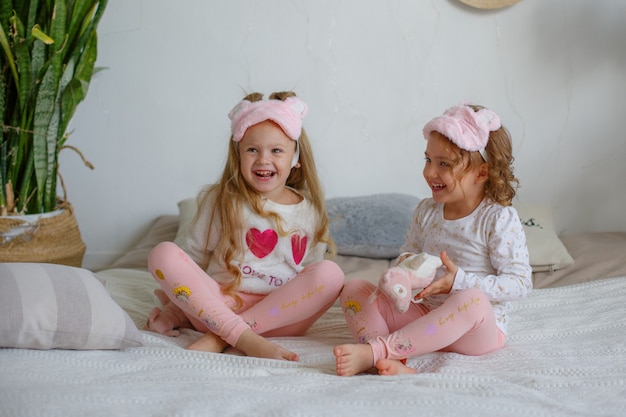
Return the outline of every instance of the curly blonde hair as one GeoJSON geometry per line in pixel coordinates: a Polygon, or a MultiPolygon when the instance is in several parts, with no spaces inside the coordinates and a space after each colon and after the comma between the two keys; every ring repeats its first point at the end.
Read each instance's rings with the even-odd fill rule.
{"type": "MultiPolygon", "coordinates": [[[[274,212],[264,210],[262,196],[245,182],[240,170],[240,162],[239,143],[233,141],[231,136],[227,159],[219,181],[207,187],[197,205],[202,208],[210,197],[213,201],[212,214],[206,236],[205,256],[200,266],[205,270],[211,262],[220,262],[231,274],[232,280],[222,286],[223,291],[240,301],[235,292],[240,285],[242,277],[241,271],[231,263],[245,252],[241,238],[245,225],[243,214],[243,206],[247,203],[253,212],[273,220],[280,235],[284,236],[288,233],[283,228],[281,216],[274,212]],[[213,225],[221,221],[220,234],[215,251],[208,251],[208,244],[213,225]]],[[[335,245],[329,233],[329,220],[326,212],[323,188],[318,176],[311,145],[306,133],[303,128],[298,141],[300,149],[299,161],[301,166],[292,170],[285,184],[300,193],[309,201],[318,213],[319,222],[315,230],[312,244],[325,243],[331,256],[335,254],[335,245]]],[[[293,91],[271,93],[270,99],[284,100],[296,95],[293,91]]],[[[263,93],[252,93],[243,98],[252,102],[262,100],[263,93]]]]}
{"type": "MultiPolygon", "coordinates": [[[[486,162],[488,166],[488,178],[485,184],[485,195],[490,199],[504,206],[510,206],[519,186],[519,180],[515,177],[513,166],[514,159],[512,149],[512,140],[508,131],[503,125],[497,130],[490,132],[488,141],[485,150],[488,161],[485,162],[479,152],[471,152],[460,148],[449,140],[450,151],[456,156],[455,161],[455,165],[463,165],[463,169],[459,173],[458,180],[467,172],[480,166],[486,162]]],[[[484,108],[483,106],[475,105],[470,105],[475,112],[484,108]]]]}

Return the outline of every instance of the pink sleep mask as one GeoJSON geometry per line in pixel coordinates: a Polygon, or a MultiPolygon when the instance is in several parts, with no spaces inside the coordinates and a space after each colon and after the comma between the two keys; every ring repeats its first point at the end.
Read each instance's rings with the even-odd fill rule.
{"type": "Polygon", "coordinates": [[[480,151],[484,158],[484,150],[488,142],[490,132],[498,130],[501,126],[501,122],[499,116],[491,110],[484,108],[476,111],[467,104],[462,104],[448,109],[442,115],[434,118],[426,124],[423,130],[424,137],[428,139],[431,133],[435,131],[443,135],[458,146],[458,147],[467,151],[480,151]]]}
{"type": "Polygon", "coordinates": [[[228,116],[231,121],[232,139],[236,142],[241,141],[247,129],[252,126],[265,121],[270,120],[278,124],[287,136],[292,140],[297,141],[301,135],[302,127],[302,121],[308,110],[307,105],[297,97],[293,96],[282,100],[271,99],[252,102],[247,100],[243,100],[236,105],[230,112],[228,116]]]}

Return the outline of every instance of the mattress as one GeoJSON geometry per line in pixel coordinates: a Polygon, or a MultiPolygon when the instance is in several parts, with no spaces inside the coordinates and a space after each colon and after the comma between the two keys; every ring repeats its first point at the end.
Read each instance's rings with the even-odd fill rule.
{"type": "MultiPolygon", "coordinates": [[[[433,353],[409,360],[408,365],[417,369],[418,374],[388,377],[366,374],[349,377],[335,376],[332,347],[351,340],[339,307],[334,306],[302,337],[272,339],[298,354],[302,360],[298,363],[246,357],[231,349],[223,354],[189,351],[184,348],[201,334],[186,329],[180,337],[170,338],[142,330],[143,346],[115,351],[93,351],[2,349],[0,353],[0,416],[227,416],[246,415],[267,416],[406,415],[557,416],[623,416],[626,409],[626,276],[575,285],[534,291],[528,298],[515,304],[511,313],[510,338],[505,349],[484,356],[473,357],[450,353],[433,353]]],[[[99,273],[113,297],[141,327],[153,303],[150,292],[155,285],[146,271],[115,269],[99,273]]]]}
{"type": "MultiPolygon", "coordinates": [[[[335,345],[352,341],[341,311],[335,304],[303,337],[271,338],[277,343],[299,354],[300,363],[245,357],[232,348],[221,354],[185,350],[201,333],[187,329],[178,337],[172,338],[141,330],[143,346],[107,351],[0,349],[0,416],[290,416],[336,416],[343,415],[376,416],[386,415],[465,416],[625,416],[626,409],[626,276],[609,277],[597,276],[590,281],[534,290],[529,297],[512,305],[508,344],[499,351],[479,357],[437,352],[409,359],[407,364],[417,370],[417,375],[380,376],[368,373],[347,377],[336,377],[332,350],[335,345]]],[[[161,220],[113,266],[97,273],[111,296],[141,329],[156,301],[153,292],[157,285],[145,268],[147,253],[155,241],[167,240],[176,229],[176,218],[161,220]]],[[[338,257],[348,277],[374,277],[389,261],[338,257]]]]}

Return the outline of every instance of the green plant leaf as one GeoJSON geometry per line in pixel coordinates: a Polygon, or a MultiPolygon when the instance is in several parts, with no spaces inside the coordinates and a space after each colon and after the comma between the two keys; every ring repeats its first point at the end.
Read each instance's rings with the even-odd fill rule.
{"type": "Polygon", "coordinates": [[[54,40],[43,32],[38,24],[36,24],[32,29],[31,33],[32,33],[33,37],[43,42],[44,44],[49,45],[54,43],[54,40]]]}
{"type": "Polygon", "coordinates": [[[64,57],[67,53],[68,50],[67,45],[68,35],[66,31],[66,23],[67,13],[65,0],[55,0],[52,17],[50,31],[50,35],[54,40],[55,44],[53,48],[54,52],[51,57],[51,63],[54,68],[56,78],[60,77],[62,73],[62,66],[64,61],[64,57]]]}
{"type": "Polygon", "coordinates": [[[0,1],[0,25],[2,26],[6,25],[10,17],[13,13],[13,7],[12,0],[3,0],[5,1],[0,1]]]}
{"type": "Polygon", "coordinates": [[[78,105],[86,96],[93,72],[97,54],[97,33],[92,31],[79,57],[80,59],[76,66],[74,77],[62,93],[62,107],[63,111],[59,133],[59,146],[62,146],[67,138],[65,133],[78,105]]]}
{"type": "MultiPolygon", "coordinates": [[[[66,66],[62,77],[59,84],[59,87],[57,107],[62,110],[59,115],[59,124],[55,139],[58,147],[62,146],[66,139],[65,134],[69,122],[73,115],[78,104],[83,98],[79,96],[77,101],[71,91],[68,91],[68,86],[73,85],[75,70],[74,60],[71,58],[66,66]]],[[[73,87],[69,87],[69,90],[73,90],[73,87]]]]}
{"type": "Polygon", "coordinates": [[[107,0],[0,0],[0,99],[0,110],[3,125],[10,127],[0,131],[0,210],[5,201],[4,184],[11,180],[17,203],[16,212],[33,213],[49,211],[55,208],[59,150],[66,140],[68,126],[79,104],[86,96],[92,76],[97,55],[97,38],[96,29],[107,5],[107,0]]]}
{"type": "MultiPolygon", "coordinates": [[[[75,77],[86,83],[86,87],[89,85],[92,77],[97,56],[97,34],[94,29],[90,34],[84,47],[82,55],[81,55],[77,65],[75,77]]],[[[88,89],[85,88],[84,94],[86,95],[88,89]]]]}
{"type": "Polygon", "coordinates": [[[40,202],[43,202],[43,194],[47,178],[48,169],[47,164],[48,144],[47,137],[48,128],[53,114],[55,110],[56,94],[58,86],[58,80],[56,79],[53,66],[49,66],[43,78],[38,92],[35,106],[33,126],[33,157],[36,181],[37,185],[37,197],[40,202]]]}
{"type": "Polygon", "coordinates": [[[15,58],[9,42],[9,40],[5,31],[5,21],[3,20],[0,26],[0,44],[9,65],[11,69],[16,87],[19,85],[20,76],[19,76],[15,62],[15,58]]]}
{"type": "Polygon", "coordinates": [[[43,205],[43,210],[46,212],[54,210],[56,205],[56,176],[58,159],[57,140],[59,126],[61,109],[57,102],[54,108],[54,110],[47,128],[46,141],[46,165],[45,184],[41,185],[38,181],[38,188],[43,186],[43,193],[42,197],[43,205]]]}
{"type": "Polygon", "coordinates": [[[30,0],[28,14],[26,22],[28,28],[34,28],[36,24],[37,11],[39,10],[40,2],[39,0],[30,0]]]}
{"type": "MultiPolygon", "coordinates": [[[[7,151],[7,147],[9,146],[8,137],[5,141],[4,125],[0,130],[0,208],[6,208],[7,204],[5,185],[7,184],[8,180],[6,165],[7,151]]],[[[0,69],[0,115],[5,115],[6,109],[5,110],[6,102],[6,87],[3,73],[0,69]]],[[[2,123],[4,124],[4,119],[2,119],[2,123]]]]}
{"type": "Polygon", "coordinates": [[[84,0],[82,1],[75,1],[72,8],[70,21],[68,31],[69,38],[71,43],[77,42],[82,34],[81,30],[83,30],[86,24],[92,21],[95,10],[95,6],[98,2],[98,0],[84,0]]]}
{"type": "Polygon", "coordinates": [[[31,190],[36,188],[36,179],[33,173],[33,157],[32,153],[28,153],[27,157],[24,159],[25,165],[20,172],[20,184],[15,183],[15,188],[19,190],[18,195],[18,202],[17,211],[21,213],[33,213],[42,212],[40,204],[36,201],[32,204],[31,202],[32,195],[31,190]]]}
{"type": "Polygon", "coordinates": [[[46,45],[42,42],[37,41],[33,43],[31,57],[31,72],[33,79],[37,79],[44,66],[46,57],[46,45]]]}

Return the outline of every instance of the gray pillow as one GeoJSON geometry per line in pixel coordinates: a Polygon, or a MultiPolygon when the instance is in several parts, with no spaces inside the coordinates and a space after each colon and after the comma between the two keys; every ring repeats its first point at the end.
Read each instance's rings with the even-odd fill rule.
{"type": "Polygon", "coordinates": [[[89,270],[61,265],[40,263],[0,263],[0,347],[43,349],[117,349],[142,345],[142,335],[128,315],[110,296],[100,281],[89,270]]]}
{"type": "Polygon", "coordinates": [[[411,221],[413,212],[420,200],[418,197],[406,194],[388,193],[354,197],[342,197],[327,199],[326,206],[330,223],[330,233],[337,246],[337,253],[341,255],[388,259],[398,256],[400,248],[404,242],[405,236],[411,221]]]}

